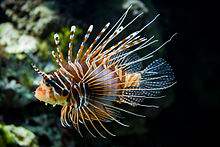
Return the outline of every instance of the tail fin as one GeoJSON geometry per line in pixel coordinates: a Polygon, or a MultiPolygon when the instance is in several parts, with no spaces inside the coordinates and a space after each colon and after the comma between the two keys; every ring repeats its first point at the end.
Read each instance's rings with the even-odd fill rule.
{"type": "Polygon", "coordinates": [[[164,59],[160,58],[160,59],[154,61],[149,65],[142,71],[141,72],[141,84],[140,82],[141,87],[148,88],[146,89],[151,89],[154,91],[160,91],[168,88],[175,83],[174,78],[175,80],[174,74],[171,67],[164,59]]]}
{"type": "Polygon", "coordinates": [[[123,91],[123,94],[126,101],[130,103],[134,103],[139,104],[145,100],[143,99],[154,99],[163,97],[162,95],[163,91],[175,84],[175,79],[174,74],[171,67],[164,59],[160,58],[160,59],[154,61],[145,68],[144,70],[140,71],[141,78],[139,80],[139,85],[134,87],[135,86],[130,87],[126,87],[126,90],[123,91]]]}

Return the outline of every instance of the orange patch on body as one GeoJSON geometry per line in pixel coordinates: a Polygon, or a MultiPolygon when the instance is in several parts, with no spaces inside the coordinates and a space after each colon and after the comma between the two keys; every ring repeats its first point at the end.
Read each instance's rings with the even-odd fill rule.
{"type": "Polygon", "coordinates": [[[133,73],[131,74],[126,74],[125,79],[125,83],[124,87],[126,88],[127,87],[132,87],[130,86],[134,87],[132,86],[137,87],[140,85],[141,74],[139,73],[133,73]]]}
{"type": "Polygon", "coordinates": [[[122,70],[117,70],[117,75],[118,75],[121,82],[124,83],[123,86],[124,88],[133,86],[136,87],[140,86],[140,84],[141,74],[139,73],[132,73],[130,74],[126,73],[122,70]]]}

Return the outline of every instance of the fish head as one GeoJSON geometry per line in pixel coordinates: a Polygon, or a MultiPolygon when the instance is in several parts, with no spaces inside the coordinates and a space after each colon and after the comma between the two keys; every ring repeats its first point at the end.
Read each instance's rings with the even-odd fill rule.
{"type": "Polygon", "coordinates": [[[40,83],[38,87],[36,88],[35,93],[35,97],[39,100],[45,102],[45,104],[50,104],[54,106],[57,105],[65,105],[66,103],[67,98],[69,97],[69,93],[66,89],[62,89],[56,85],[56,83],[51,80],[47,78],[44,78],[40,83]]]}

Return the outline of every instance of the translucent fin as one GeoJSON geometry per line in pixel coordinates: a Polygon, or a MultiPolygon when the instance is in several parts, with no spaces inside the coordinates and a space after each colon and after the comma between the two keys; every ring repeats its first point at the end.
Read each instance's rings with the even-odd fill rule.
{"type": "Polygon", "coordinates": [[[142,79],[146,81],[142,83],[142,86],[147,87],[156,88],[160,88],[165,87],[169,85],[174,82],[175,77],[171,67],[164,59],[160,58],[160,59],[154,61],[149,65],[146,68],[146,69],[141,72],[142,76],[142,79]]]}
{"type": "Polygon", "coordinates": [[[90,105],[94,107],[94,108],[99,110],[106,115],[108,116],[106,117],[108,117],[112,120],[113,120],[119,124],[123,126],[129,127],[127,126],[129,125],[124,124],[118,120],[113,116],[112,117],[111,113],[109,113],[102,109],[90,103],[90,105]]]}
{"type": "Polygon", "coordinates": [[[112,136],[116,136],[116,135],[110,132],[103,124],[97,116],[89,107],[85,107],[96,119],[99,123],[102,128],[110,135],[112,136]]]}
{"type": "Polygon", "coordinates": [[[106,107],[116,110],[129,114],[140,117],[146,117],[146,116],[132,112],[118,107],[111,105],[109,105],[103,102],[96,100],[89,99],[89,100],[94,102],[94,101],[106,107]]]}
{"type": "Polygon", "coordinates": [[[82,112],[81,109],[79,109],[80,115],[83,123],[89,133],[94,137],[96,137],[90,130],[88,126],[87,125],[82,112]]]}
{"type": "Polygon", "coordinates": [[[160,97],[163,91],[175,84],[174,78],[175,80],[174,74],[171,67],[164,59],[160,58],[160,59],[153,61],[149,66],[148,64],[147,68],[140,72],[141,74],[140,86],[138,87],[130,87],[123,91],[123,95],[125,95],[126,99],[139,103],[143,102],[145,96],[146,97],[160,97]],[[144,97],[142,98],[141,96],[142,96],[144,97]]]}
{"type": "Polygon", "coordinates": [[[101,137],[106,138],[96,127],[92,121],[89,115],[85,109],[84,108],[83,106],[82,109],[83,111],[86,116],[86,117],[89,121],[92,126],[101,137]]]}

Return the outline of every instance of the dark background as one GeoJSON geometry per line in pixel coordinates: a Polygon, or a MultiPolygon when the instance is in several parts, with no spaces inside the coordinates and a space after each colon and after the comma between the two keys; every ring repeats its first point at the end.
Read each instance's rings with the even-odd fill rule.
{"type": "MultiPolygon", "coordinates": [[[[219,111],[220,106],[219,71],[218,69],[220,66],[218,50],[218,43],[217,22],[219,18],[217,10],[210,1],[200,2],[202,1],[178,0],[151,0],[155,10],[161,14],[158,25],[163,28],[162,33],[163,40],[175,32],[179,33],[178,34],[171,43],[166,46],[166,55],[175,72],[177,80],[177,83],[174,87],[175,99],[169,107],[161,111],[159,115],[150,121],[150,132],[141,136],[130,135],[113,138],[109,141],[102,142],[94,141],[93,146],[120,146],[137,146],[160,147],[181,146],[188,146],[192,145],[197,146],[210,146],[219,144],[219,111]]],[[[94,1],[87,1],[82,4],[85,8],[80,7],[76,15],[79,14],[87,19],[81,19],[80,24],[86,24],[93,21],[94,16],[90,18],[89,15],[94,15],[92,10],[96,10],[100,7],[105,7],[107,11],[111,11],[111,0],[104,1],[96,0],[94,1]]],[[[64,11],[66,4],[70,3],[70,0],[65,0],[57,2],[63,4],[64,8],[60,7],[61,13],[64,11]]],[[[86,140],[80,139],[80,143],[75,144],[79,146],[83,145],[86,146],[89,144],[86,140]]],[[[1,13],[2,20],[8,19],[4,15],[3,9],[1,13]]]]}
{"type": "Polygon", "coordinates": [[[177,145],[187,146],[191,145],[200,146],[210,146],[215,144],[219,144],[218,136],[219,126],[219,119],[220,97],[218,88],[219,78],[218,79],[219,71],[219,53],[217,45],[216,47],[217,31],[216,8],[214,7],[214,3],[206,1],[173,1],[175,0],[161,1],[157,0],[154,1],[155,5],[162,14],[162,17],[168,17],[170,21],[168,28],[168,32],[172,31],[176,31],[179,33],[175,45],[175,49],[169,52],[169,56],[170,60],[176,69],[177,79],[178,83],[176,87],[176,100],[173,106],[162,112],[156,121],[154,127],[155,132],[154,136],[157,142],[163,142],[164,146],[177,145]]]}

